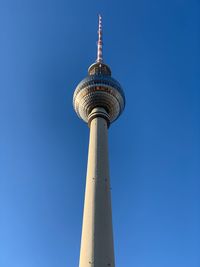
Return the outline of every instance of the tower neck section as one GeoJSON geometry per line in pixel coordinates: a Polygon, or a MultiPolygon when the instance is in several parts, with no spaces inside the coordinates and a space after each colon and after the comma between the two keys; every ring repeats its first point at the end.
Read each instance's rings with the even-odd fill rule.
{"type": "Polygon", "coordinates": [[[95,107],[97,108],[94,108],[91,112],[88,117],[88,125],[90,128],[91,121],[95,118],[99,117],[104,118],[107,123],[108,128],[110,124],[110,119],[108,114],[105,109],[100,107],[95,107]]]}

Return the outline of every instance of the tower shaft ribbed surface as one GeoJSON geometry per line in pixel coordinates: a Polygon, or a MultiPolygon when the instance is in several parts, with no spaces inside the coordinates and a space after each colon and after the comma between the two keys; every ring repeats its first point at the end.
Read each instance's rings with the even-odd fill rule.
{"type": "Polygon", "coordinates": [[[101,117],[97,117],[92,120],[90,126],[90,134],[88,158],[87,172],[85,196],[84,209],[82,233],[80,257],[79,267],[114,267],[114,258],[113,235],[112,224],[111,201],[108,152],[108,136],[107,121],[101,117]]]}

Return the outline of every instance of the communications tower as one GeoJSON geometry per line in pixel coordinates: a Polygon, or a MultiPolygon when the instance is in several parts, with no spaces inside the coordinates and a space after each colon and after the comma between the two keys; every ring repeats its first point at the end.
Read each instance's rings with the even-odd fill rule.
{"type": "Polygon", "coordinates": [[[84,207],[81,244],[79,267],[115,267],[114,256],[113,235],[112,224],[111,196],[110,189],[109,167],[108,154],[108,131],[109,125],[115,121],[121,114],[125,106],[125,97],[121,86],[116,80],[111,77],[111,70],[109,66],[104,63],[102,53],[102,20],[99,14],[98,40],[97,45],[97,60],[88,68],[88,76],[79,83],[75,90],[73,97],[73,105],[76,112],[79,117],[88,124],[90,131],[88,158],[86,183],[84,207]]]}

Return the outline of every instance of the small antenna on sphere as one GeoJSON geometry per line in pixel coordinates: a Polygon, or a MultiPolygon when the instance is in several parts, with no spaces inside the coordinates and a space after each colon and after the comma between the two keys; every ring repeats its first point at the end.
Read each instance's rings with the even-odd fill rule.
{"type": "Polygon", "coordinates": [[[98,34],[98,38],[97,47],[97,58],[96,62],[103,62],[102,49],[103,44],[102,39],[102,19],[101,15],[97,16],[99,17],[98,34]]]}

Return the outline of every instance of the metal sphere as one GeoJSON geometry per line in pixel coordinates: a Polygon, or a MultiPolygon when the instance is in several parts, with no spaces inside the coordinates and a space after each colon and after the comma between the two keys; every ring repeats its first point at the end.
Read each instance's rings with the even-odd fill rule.
{"type": "MultiPolygon", "coordinates": [[[[111,73],[99,73],[99,67],[94,75],[89,75],[79,83],[75,90],[73,98],[73,105],[77,115],[87,123],[88,123],[88,117],[92,110],[97,107],[100,107],[105,109],[108,115],[110,124],[114,121],[119,117],[123,110],[125,106],[125,97],[121,86],[116,80],[111,77],[111,73]]],[[[89,69],[89,74],[92,73],[95,66],[92,65],[89,69]]],[[[108,72],[108,68],[106,71],[108,72]]]]}

